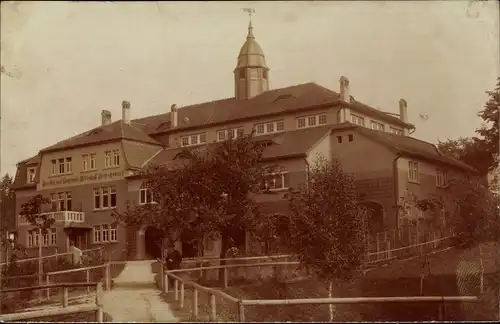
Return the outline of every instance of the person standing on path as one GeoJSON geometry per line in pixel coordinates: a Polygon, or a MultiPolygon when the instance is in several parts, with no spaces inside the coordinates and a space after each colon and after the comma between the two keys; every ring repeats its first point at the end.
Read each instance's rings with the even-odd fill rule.
{"type": "MultiPolygon", "coordinates": [[[[180,268],[180,266],[182,261],[182,257],[181,253],[177,250],[175,248],[174,244],[169,244],[167,248],[166,264],[167,270],[181,269],[180,268]]],[[[172,279],[168,278],[170,279],[170,283],[172,284],[172,279]]]]}

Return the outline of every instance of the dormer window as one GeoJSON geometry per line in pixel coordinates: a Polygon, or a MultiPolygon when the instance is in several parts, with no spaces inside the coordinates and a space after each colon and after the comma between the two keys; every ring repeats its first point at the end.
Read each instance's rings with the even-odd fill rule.
{"type": "Polygon", "coordinates": [[[385,131],[385,127],[384,124],[374,121],[371,121],[371,127],[373,130],[380,131],[385,131]]]}
{"type": "Polygon", "coordinates": [[[297,127],[298,129],[310,127],[314,127],[319,125],[323,125],[327,123],[327,119],[326,115],[322,114],[323,115],[317,115],[302,117],[297,118],[297,127]]]}
{"type": "Polygon", "coordinates": [[[181,139],[181,146],[191,146],[195,145],[204,144],[206,143],[206,134],[204,133],[200,133],[202,134],[195,134],[187,136],[182,136],[181,139]]]}
{"type": "Polygon", "coordinates": [[[28,167],[27,170],[27,183],[34,183],[35,181],[36,172],[36,168],[34,167],[28,167]]]}

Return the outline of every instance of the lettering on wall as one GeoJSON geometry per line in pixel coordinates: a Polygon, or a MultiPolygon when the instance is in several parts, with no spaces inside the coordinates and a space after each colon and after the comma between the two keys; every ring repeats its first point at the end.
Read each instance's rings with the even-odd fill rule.
{"type": "Polygon", "coordinates": [[[97,173],[90,175],[83,175],[71,177],[64,177],[56,179],[47,180],[43,180],[41,183],[42,187],[48,186],[63,185],[70,184],[81,183],[89,181],[102,181],[111,180],[118,177],[124,177],[124,171],[118,171],[114,172],[97,173]]]}

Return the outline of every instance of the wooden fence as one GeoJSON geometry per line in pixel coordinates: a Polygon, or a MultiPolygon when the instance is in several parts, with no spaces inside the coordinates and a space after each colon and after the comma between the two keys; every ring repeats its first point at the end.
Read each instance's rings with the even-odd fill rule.
{"type": "MultiPolygon", "coordinates": [[[[73,261],[73,252],[66,252],[62,253],[58,253],[45,256],[40,257],[42,258],[36,257],[21,259],[14,261],[18,264],[26,262],[34,261],[38,261],[39,259],[43,260],[55,258],[58,259],[63,257],[67,257],[72,259],[73,261]]],[[[98,248],[83,250],[82,251],[82,255],[85,256],[89,256],[95,253],[99,254],[102,259],[103,255],[103,249],[104,248],[100,247],[98,248]]],[[[0,263],[0,268],[7,265],[7,262],[2,262],[4,263],[0,263]]]]}
{"type": "Polygon", "coordinates": [[[245,322],[245,306],[256,306],[313,304],[363,304],[386,303],[416,303],[429,302],[438,304],[438,315],[440,320],[446,320],[446,303],[451,302],[475,302],[479,299],[475,296],[420,296],[398,297],[366,297],[344,298],[315,298],[274,300],[255,300],[239,299],[221,291],[213,288],[205,287],[188,279],[179,277],[177,273],[200,270],[219,269],[223,268],[225,272],[224,288],[228,286],[227,277],[227,268],[248,267],[276,266],[292,264],[293,266],[299,262],[268,262],[270,263],[238,264],[204,267],[172,270],[163,272],[163,265],[160,273],[162,278],[160,281],[161,289],[166,293],[170,292],[169,282],[169,278],[173,280],[174,300],[178,302],[181,309],[185,307],[185,295],[186,287],[192,287],[192,292],[191,319],[195,321],[199,319],[199,292],[206,293],[209,297],[209,321],[217,321],[217,313],[216,296],[233,304],[237,307],[238,319],[241,322],[245,322]]]}
{"type": "Polygon", "coordinates": [[[0,291],[0,293],[13,293],[23,291],[29,291],[47,289],[53,289],[57,288],[61,289],[61,308],[47,308],[25,312],[13,313],[2,315],[0,315],[0,321],[23,321],[50,316],[64,315],[71,314],[91,312],[95,312],[95,322],[103,322],[102,297],[102,283],[98,282],[88,282],[84,283],[62,283],[50,285],[39,286],[8,289],[0,291]],[[68,306],[68,289],[73,287],[95,287],[96,293],[95,303],[90,303],[72,306],[68,306]]]}

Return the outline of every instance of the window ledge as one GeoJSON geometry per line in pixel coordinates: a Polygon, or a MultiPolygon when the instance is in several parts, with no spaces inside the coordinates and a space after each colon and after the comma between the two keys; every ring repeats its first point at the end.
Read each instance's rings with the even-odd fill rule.
{"type": "Polygon", "coordinates": [[[97,209],[93,209],[92,212],[102,212],[106,211],[115,210],[118,208],[116,207],[112,207],[108,208],[103,208],[97,209]]]}
{"type": "Polygon", "coordinates": [[[418,184],[419,186],[420,182],[421,181],[416,180],[408,180],[409,183],[418,184]]]}
{"type": "Polygon", "coordinates": [[[49,178],[56,178],[60,177],[69,176],[75,174],[72,172],[69,173],[59,174],[50,175],[49,178]]]}
{"type": "MultiPolygon", "coordinates": [[[[116,166],[112,166],[104,167],[103,170],[108,170],[117,169],[121,167],[120,165],[114,165],[116,166]]],[[[97,170],[92,170],[95,171],[97,170]]]]}
{"type": "Polygon", "coordinates": [[[101,242],[94,242],[94,241],[90,244],[95,245],[104,245],[117,244],[120,242],[118,241],[101,242]]]}
{"type": "Polygon", "coordinates": [[[96,167],[95,169],[91,169],[83,170],[79,173],[83,174],[93,172],[99,171],[98,170],[96,167]]]}

